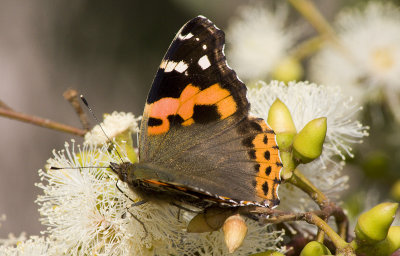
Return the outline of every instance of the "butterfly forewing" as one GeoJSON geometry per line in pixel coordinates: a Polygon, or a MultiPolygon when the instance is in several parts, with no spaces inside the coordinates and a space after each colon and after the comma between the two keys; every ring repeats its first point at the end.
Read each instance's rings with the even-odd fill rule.
{"type": "Polygon", "coordinates": [[[148,96],[143,116],[140,138],[140,160],[138,167],[144,170],[148,168],[152,170],[152,178],[157,171],[163,182],[178,185],[184,189],[213,195],[228,204],[235,206],[247,204],[258,204],[264,206],[273,206],[278,204],[277,188],[280,182],[279,174],[281,166],[274,133],[262,119],[248,117],[249,104],[246,98],[246,87],[237,77],[235,72],[227,65],[224,53],[224,33],[206,18],[200,16],[193,19],[183,26],[171,44],[159,68],[148,96]]]}

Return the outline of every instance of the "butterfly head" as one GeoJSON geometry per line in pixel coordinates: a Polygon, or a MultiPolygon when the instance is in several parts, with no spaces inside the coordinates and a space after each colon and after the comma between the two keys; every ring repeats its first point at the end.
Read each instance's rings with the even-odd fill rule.
{"type": "Polygon", "coordinates": [[[131,182],[135,179],[134,170],[135,172],[135,165],[129,162],[124,162],[120,164],[111,162],[110,165],[111,170],[116,174],[117,174],[120,180],[129,184],[131,182]]]}

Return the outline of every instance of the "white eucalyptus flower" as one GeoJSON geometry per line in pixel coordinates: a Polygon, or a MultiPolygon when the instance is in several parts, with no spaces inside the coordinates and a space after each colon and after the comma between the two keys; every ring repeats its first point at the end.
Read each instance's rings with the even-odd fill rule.
{"type": "Polygon", "coordinates": [[[371,1],[362,9],[350,9],[340,13],[335,24],[337,29],[338,37],[341,47],[336,47],[327,44],[325,48],[311,61],[311,76],[314,81],[328,85],[343,86],[345,90],[355,97],[366,100],[379,97],[381,91],[388,97],[400,92],[400,9],[392,4],[371,1]]]}
{"type": "Polygon", "coordinates": [[[222,230],[210,233],[192,234],[187,234],[188,239],[183,244],[184,248],[183,253],[179,255],[198,256],[206,256],[211,255],[215,256],[234,255],[249,255],[269,250],[275,250],[283,253],[287,252],[285,247],[279,248],[276,244],[282,243],[283,239],[284,231],[279,231],[273,230],[271,226],[267,225],[262,225],[255,221],[247,219],[246,224],[248,228],[248,231],[243,243],[234,253],[230,254],[229,253],[224,241],[224,235],[222,230]]]}
{"type": "Polygon", "coordinates": [[[104,133],[101,128],[100,125],[96,125],[90,132],[86,133],[85,138],[85,144],[101,145],[108,142],[108,140],[105,134],[111,139],[115,138],[119,134],[126,132],[138,133],[140,125],[138,123],[141,119],[141,117],[135,117],[132,113],[118,112],[115,111],[111,114],[107,114],[104,116],[104,120],[101,124],[104,131],[104,133]]]}
{"type": "MultiPolygon", "coordinates": [[[[169,204],[148,202],[139,206],[131,207],[132,200],[136,202],[142,200],[122,182],[117,183],[124,193],[118,190],[116,184],[118,178],[107,167],[109,162],[121,162],[119,156],[114,153],[109,153],[106,146],[100,149],[87,144],[82,148],[72,143],[71,147],[67,142],[65,150],[53,153],[54,157],[48,160],[48,166],[61,168],[49,168],[45,171],[39,170],[42,182],[38,185],[45,192],[37,199],[42,217],[41,222],[48,227],[46,234],[53,240],[52,249],[70,255],[213,255],[225,255],[226,251],[222,231],[202,234],[188,234],[185,230],[189,221],[195,213],[188,213],[180,218],[178,208],[169,204]]],[[[249,220],[249,234],[241,248],[234,255],[247,255],[258,250],[266,250],[270,248],[281,250],[275,245],[282,240],[282,231],[271,232],[267,225],[261,226],[254,222],[249,220]]],[[[125,152],[119,152],[126,162],[125,152]]]]}
{"type": "MultiPolygon", "coordinates": [[[[250,88],[248,92],[248,97],[251,104],[251,114],[258,117],[263,117],[266,121],[268,116],[268,111],[273,102],[278,98],[287,106],[290,112],[297,131],[299,131],[310,121],[316,118],[327,117],[327,132],[322,153],[320,157],[308,164],[300,165],[299,168],[313,184],[326,193],[333,195],[346,187],[347,176],[341,175],[342,164],[331,159],[335,155],[339,156],[344,160],[346,155],[353,156],[351,152],[351,143],[361,143],[362,137],[367,136],[367,128],[355,119],[356,114],[360,109],[350,98],[343,95],[338,87],[330,87],[302,82],[291,82],[287,85],[281,82],[273,81],[268,85],[261,81],[255,88],[250,88]]],[[[305,203],[306,201],[313,202],[304,194],[298,189],[293,187],[288,184],[284,184],[280,189],[279,193],[281,200],[281,207],[292,209],[299,207],[302,209],[309,207],[305,203]]]]}
{"type": "Polygon", "coordinates": [[[43,237],[32,236],[30,239],[23,241],[19,242],[16,246],[12,246],[8,245],[0,246],[0,255],[5,256],[44,256],[57,255],[49,252],[49,248],[51,244],[48,240],[43,237]]]}
{"type": "Polygon", "coordinates": [[[242,7],[238,16],[230,22],[229,26],[226,32],[229,45],[227,54],[229,62],[241,78],[248,80],[266,79],[278,63],[286,57],[288,52],[293,46],[300,33],[299,28],[285,28],[285,24],[288,17],[288,7],[281,4],[277,7],[275,11],[270,10],[259,4],[260,5],[246,6],[242,7]]]}
{"type": "MultiPolygon", "coordinates": [[[[68,143],[65,150],[58,152],[54,152],[54,158],[48,160],[48,165],[54,167],[62,167],[62,169],[50,169],[38,171],[43,182],[37,185],[44,190],[44,194],[38,197],[37,202],[41,206],[39,210],[42,216],[41,222],[49,227],[47,231],[48,235],[58,242],[58,246],[63,247],[66,254],[73,255],[101,254],[108,255],[145,255],[150,250],[154,250],[153,241],[161,240],[167,245],[173,246],[170,240],[176,234],[171,232],[172,220],[177,231],[182,230],[184,226],[176,222],[177,210],[167,206],[149,203],[136,207],[130,207],[133,201],[142,200],[120,181],[119,187],[125,192],[121,193],[117,188],[116,183],[118,179],[108,168],[100,168],[107,167],[110,162],[121,162],[119,156],[114,153],[108,153],[106,146],[100,149],[91,146],[75,147],[73,141],[71,149],[68,143]]],[[[124,155],[124,151],[119,153],[124,155]]]]}
{"type": "MultiPolygon", "coordinates": [[[[5,238],[0,239],[0,245],[7,246],[13,246],[26,240],[27,240],[26,234],[27,233],[23,232],[19,234],[21,235],[16,236],[12,233],[8,234],[8,237],[4,239],[5,238]]],[[[4,219],[1,219],[0,217],[0,221],[3,220],[5,220],[5,215],[3,215],[4,219]]]]}

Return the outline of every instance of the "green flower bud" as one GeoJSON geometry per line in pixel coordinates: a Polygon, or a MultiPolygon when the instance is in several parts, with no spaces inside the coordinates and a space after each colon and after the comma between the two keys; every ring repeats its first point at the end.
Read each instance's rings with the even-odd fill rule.
{"type": "Polygon", "coordinates": [[[384,240],[380,242],[373,246],[373,248],[366,251],[367,256],[368,255],[379,256],[383,256],[390,255],[394,252],[400,248],[400,226],[391,226],[389,229],[387,236],[384,240]]]}
{"type": "Polygon", "coordinates": [[[285,151],[289,151],[290,147],[292,146],[293,140],[295,136],[295,134],[293,133],[278,133],[280,134],[276,134],[276,140],[280,150],[285,151]]]}
{"type": "Polygon", "coordinates": [[[328,255],[332,255],[328,248],[326,246],[319,242],[315,241],[311,241],[304,247],[300,254],[300,256],[313,256],[328,255]]]}
{"type": "Polygon", "coordinates": [[[321,117],[323,118],[318,118],[313,120],[306,124],[304,128],[296,135],[293,141],[294,157],[299,160],[303,163],[307,163],[317,158],[321,155],[322,151],[323,143],[325,139],[327,128],[327,121],[326,117],[321,117]]]}
{"type": "Polygon", "coordinates": [[[368,211],[361,214],[359,218],[355,229],[356,239],[358,244],[374,244],[381,241],[385,239],[388,233],[389,228],[394,219],[398,207],[398,203],[391,203],[388,202],[379,204],[368,211]]]}
{"type": "Polygon", "coordinates": [[[391,194],[392,198],[396,201],[400,201],[400,179],[398,180],[397,180],[393,186],[392,186],[390,194],[391,194]]]}
{"type": "Polygon", "coordinates": [[[281,101],[278,99],[276,99],[269,109],[268,117],[267,121],[268,123],[275,132],[276,133],[289,133],[296,134],[296,128],[289,110],[285,104],[281,101]]]}
{"type": "Polygon", "coordinates": [[[287,82],[296,80],[300,80],[303,75],[303,68],[301,64],[297,59],[290,57],[286,58],[285,58],[279,62],[275,68],[272,73],[272,77],[277,80],[287,82]]]}
{"type": "Polygon", "coordinates": [[[117,150],[122,151],[117,148],[124,148],[124,150],[126,153],[130,161],[133,163],[137,162],[138,160],[136,152],[133,146],[132,133],[128,130],[118,134],[115,138],[115,140],[118,146],[116,146],[117,150]]]}
{"type": "Polygon", "coordinates": [[[276,251],[268,250],[269,251],[253,254],[249,255],[251,256],[283,256],[285,255],[281,253],[276,251]]]}
{"type": "Polygon", "coordinates": [[[269,110],[267,122],[271,127],[277,135],[277,143],[281,150],[284,150],[290,147],[292,143],[294,137],[297,132],[291,115],[289,110],[285,104],[277,98],[271,106],[269,110]]]}

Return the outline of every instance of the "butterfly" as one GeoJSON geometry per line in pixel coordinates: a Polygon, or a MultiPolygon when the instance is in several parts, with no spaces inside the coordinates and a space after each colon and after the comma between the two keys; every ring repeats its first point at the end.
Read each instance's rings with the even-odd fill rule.
{"type": "Polygon", "coordinates": [[[280,173],[282,166],[274,133],[264,120],[249,115],[250,105],[246,97],[246,86],[228,65],[224,54],[225,38],[224,32],[216,27],[211,21],[201,15],[185,23],[173,40],[159,67],[148,95],[144,110],[139,137],[139,163],[111,163],[111,169],[133,190],[146,200],[176,200],[202,207],[213,205],[224,207],[257,206],[273,208],[279,204],[278,187],[281,182],[280,173]]]}

